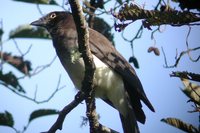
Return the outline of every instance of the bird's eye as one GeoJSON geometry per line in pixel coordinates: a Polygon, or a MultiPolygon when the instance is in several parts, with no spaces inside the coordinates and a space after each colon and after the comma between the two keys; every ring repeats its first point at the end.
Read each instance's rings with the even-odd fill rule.
{"type": "Polygon", "coordinates": [[[56,14],[54,13],[50,15],[50,19],[51,17],[52,19],[56,17],[56,14]]]}

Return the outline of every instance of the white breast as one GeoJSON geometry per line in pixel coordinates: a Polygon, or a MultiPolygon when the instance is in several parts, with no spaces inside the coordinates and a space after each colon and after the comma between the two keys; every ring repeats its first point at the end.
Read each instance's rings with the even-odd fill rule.
{"type": "MultiPolygon", "coordinates": [[[[95,92],[95,96],[101,98],[105,99],[109,99],[113,104],[122,114],[126,113],[126,109],[127,103],[126,105],[126,100],[124,92],[124,86],[123,81],[119,75],[111,69],[104,63],[100,60],[94,55],[93,56],[94,61],[96,68],[94,78],[95,92]]],[[[65,68],[74,84],[76,88],[80,90],[81,88],[82,81],[84,77],[84,73],[85,69],[83,60],[84,59],[80,58],[78,60],[72,63],[72,62],[66,60],[64,64],[65,68]]]]}

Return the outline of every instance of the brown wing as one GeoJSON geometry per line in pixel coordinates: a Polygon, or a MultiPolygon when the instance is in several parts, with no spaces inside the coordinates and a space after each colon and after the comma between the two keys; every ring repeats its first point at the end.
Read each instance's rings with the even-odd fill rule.
{"type": "Polygon", "coordinates": [[[90,40],[89,40],[91,51],[92,53],[120,75],[124,81],[126,90],[128,93],[132,103],[132,105],[135,111],[134,105],[135,106],[139,106],[141,109],[141,105],[140,100],[141,100],[153,111],[155,110],[146,96],[141,83],[135,72],[135,71],[133,68],[123,57],[111,44],[111,42],[106,39],[103,35],[94,30],[90,29],[89,30],[90,40]],[[140,105],[135,105],[135,104],[139,104],[140,105]]]}

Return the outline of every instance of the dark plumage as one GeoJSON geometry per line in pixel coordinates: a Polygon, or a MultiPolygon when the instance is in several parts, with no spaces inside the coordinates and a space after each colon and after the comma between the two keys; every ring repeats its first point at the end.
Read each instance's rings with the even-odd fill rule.
{"type": "MultiPolygon", "coordinates": [[[[94,85],[95,83],[96,95],[115,108],[119,110],[124,132],[129,133],[139,132],[136,120],[142,123],[146,122],[145,121],[145,115],[142,109],[141,99],[152,111],[155,111],[153,107],[146,96],[141,83],[134,70],[131,66],[111,44],[103,35],[94,30],[89,28],[89,44],[91,51],[94,56],[94,60],[96,67],[94,85]]],[[[73,18],[71,14],[67,12],[53,12],[48,14],[40,19],[31,23],[32,25],[45,27],[51,35],[56,52],[62,64],[68,73],[74,84],[79,90],[81,87],[81,82],[84,76],[84,64],[81,55],[78,51],[77,36],[76,27],[73,18]]]]}

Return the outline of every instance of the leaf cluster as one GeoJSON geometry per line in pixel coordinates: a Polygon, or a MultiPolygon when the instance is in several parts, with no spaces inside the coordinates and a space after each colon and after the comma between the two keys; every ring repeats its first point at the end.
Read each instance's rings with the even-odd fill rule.
{"type": "MultiPolygon", "coordinates": [[[[200,82],[199,74],[196,74],[188,72],[181,72],[177,71],[179,72],[174,72],[169,76],[172,76],[179,77],[181,80],[184,86],[184,88],[182,90],[183,93],[190,99],[189,102],[193,102],[195,105],[195,109],[192,111],[188,111],[192,113],[195,112],[200,112],[200,86],[196,84],[189,81],[189,79],[192,80],[198,81],[200,82]]],[[[191,124],[185,122],[179,119],[175,118],[164,118],[166,119],[162,119],[161,121],[179,129],[186,132],[191,133],[198,133],[200,132],[198,128],[197,128],[191,124]]]]}
{"type": "MultiPolygon", "coordinates": [[[[130,20],[134,21],[143,19],[143,26],[146,28],[151,29],[150,26],[155,26],[166,25],[166,24],[174,26],[178,26],[187,25],[194,22],[200,21],[200,17],[195,13],[190,12],[186,11],[180,11],[173,9],[172,9],[168,6],[162,6],[162,10],[146,10],[140,7],[135,4],[124,4],[126,5],[122,6],[118,13],[113,13],[113,16],[118,19],[122,22],[127,21],[125,20],[130,20]]],[[[116,26],[118,26],[117,23],[116,26]]]]}
{"type": "Polygon", "coordinates": [[[2,71],[0,71],[0,82],[1,80],[4,84],[3,85],[7,86],[11,86],[15,89],[13,90],[16,90],[20,92],[25,93],[25,91],[21,85],[20,85],[18,80],[16,76],[11,72],[9,72],[5,74],[4,75],[2,71]]]}
{"type": "Polygon", "coordinates": [[[10,32],[9,38],[11,39],[14,38],[32,38],[45,39],[49,39],[51,38],[49,34],[44,28],[38,27],[33,27],[29,25],[22,25],[18,27],[10,32]]]}
{"type": "Polygon", "coordinates": [[[0,58],[5,62],[6,62],[14,67],[21,72],[26,75],[29,75],[29,73],[32,69],[31,66],[31,62],[27,60],[24,60],[22,56],[14,56],[10,54],[12,53],[0,52],[0,58]]]}
{"type": "Polygon", "coordinates": [[[2,113],[0,113],[0,125],[2,125],[12,127],[14,126],[14,121],[12,115],[12,114],[7,111],[6,111],[2,113]]]}
{"type": "MultiPolygon", "coordinates": [[[[10,31],[7,41],[13,40],[16,46],[16,48],[21,55],[16,55],[12,53],[4,51],[2,51],[3,47],[5,41],[2,41],[2,37],[4,34],[3,25],[1,20],[0,23],[0,48],[1,46],[0,55],[0,61],[1,59],[0,68],[0,84],[17,95],[37,103],[39,103],[36,99],[36,92],[34,98],[31,98],[25,95],[26,91],[20,83],[20,79],[24,77],[18,78],[16,75],[14,71],[4,72],[5,69],[3,69],[5,63],[10,65],[20,72],[25,76],[29,76],[30,78],[31,74],[30,73],[33,69],[31,65],[31,61],[27,60],[24,59],[25,56],[29,51],[31,47],[30,46],[26,53],[22,53],[20,49],[16,40],[14,40],[19,38],[34,39],[51,39],[49,33],[43,28],[36,28],[26,24],[18,26],[18,27],[10,31]]],[[[15,129],[13,115],[9,111],[1,112],[0,113],[0,126],[7,126],[13,129],[17,132],[25,132],[28,127],[30,122],[37,118],[39,118],[43,116],[54,115],[59,113],[57,110],[53,109],[40,109],[32,112],[30,115],[28,123],[24,128],[22,131],[15,129]]],[[[33,4],[51,5],[55,5],[59,6],[55,0],[14,0],[12,1],[19,2],[23,2],[33,4]]],[[[33,74],[36,72],[40,71],[48,66],[50,66],[51,63],[46,65],[37,67],[34,71],[33,74]]],[[[59,87],[59,80],[57,88],[58,87],[55,91],[49,98],[49,99],[45,101],[49,101],[60,88],[59,87]]]]}
{"type": "MultiPolygon", "coordinates": [[[[26,127],[23,127],[26,129],[29,125],[30,122],[37,118],[44,117],[42,116],[54,115],[60,113],[56,110],[52,109],[38,109],[40,110],[36,110],[31,113],[30,116],[28,123],[26,127]]],[[[14,126],[14,121],[13,117],[11,113],[7,111],[3,112],[0,112],[0,126],[8,126],[14,129],[16,129],[12,126],[14,126]]]]}

